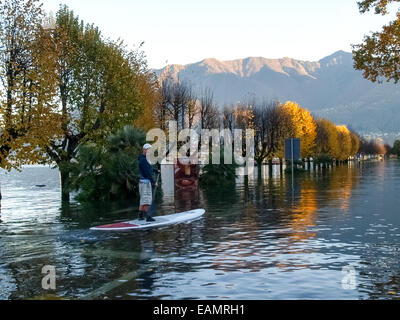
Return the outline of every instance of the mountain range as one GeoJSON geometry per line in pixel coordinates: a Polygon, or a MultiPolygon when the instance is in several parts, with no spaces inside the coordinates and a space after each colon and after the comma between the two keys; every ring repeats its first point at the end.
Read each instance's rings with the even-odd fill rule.
{"type": "Polygon", "coordinates": [[[207,88],[212,89],[215,100],[220,107],[234,103],[248,101],[254,98],[296,102],[317,116],[326,118],[338,124],[345,124],[364,135],[370,136],[381,137],[388,141],[400,136],[400,86],[393,83],[373,83],[363,78],[362,72],[355,70],[352,54],[344,51],[339,51],[316,62],[303,61],[290,58],[274,59],[269,59],[261,57],[252,57],[229,61],[221,61],[212,58],[188,65],[170,65],[154,72],[161,78],[170,77],[190,83],[198,94],[207,88]]]}

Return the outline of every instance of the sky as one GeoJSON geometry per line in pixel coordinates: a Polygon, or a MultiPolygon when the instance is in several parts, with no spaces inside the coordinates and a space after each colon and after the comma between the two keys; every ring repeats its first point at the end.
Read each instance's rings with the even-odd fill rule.
{"type": "Polygon", "coordinates": [[[60,3],[65,4],[86,22],[93,23],[100,28],[104,36],[115,40],[121,37],[130,48],[134,49],[144,42],[143,48],[150,68],[160,69],[170,64],[186,64],[198,62],[208,58],[214,58],[225,61],[250,57],[281,58],[286,57],[309,61],[316,61],[339,50],[351,51],[351,45],[361,43],[365,34],[381,30],[383,25],[394,19],[397,7],[393,7],[390,14],[384,17],[369,13],[362,15],[358,12],[357,0],[196,0],[42,0],[45,11],[55,13],[59,7],[60,3]]]}

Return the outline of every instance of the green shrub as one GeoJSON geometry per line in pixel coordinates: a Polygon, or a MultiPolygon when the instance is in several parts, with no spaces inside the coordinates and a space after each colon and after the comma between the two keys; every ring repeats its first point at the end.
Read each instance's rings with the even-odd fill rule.
{"type": "Polygon", "coordinates": [[[231,164],[224,164],[224,153],[221,149],[220,164],[212,164],[212,157],[210,154],[210,164],[206,165],[202,170],[202,173],[200,177],[200,183],[205,186],[220,185],[226,185],[235,184],[237,176],[236,174],[236,170],[239,166],[235,163],[231,164]]]}
{"type": "Polygon", "coordinates": [[[83,202],[97,200],[107,200],[136,197],[138,193],[139,172],[138,167],[138,158],[142,150],[142,147],[145,142],[145,137],[144,133],[130,126],[126,126],[125,128],[114,135],[110,136],[105,146],[92,145],[81,145],[79,148],[78,158],[72,169],[72,189],[78,191],[77,200],[83,202]]]}

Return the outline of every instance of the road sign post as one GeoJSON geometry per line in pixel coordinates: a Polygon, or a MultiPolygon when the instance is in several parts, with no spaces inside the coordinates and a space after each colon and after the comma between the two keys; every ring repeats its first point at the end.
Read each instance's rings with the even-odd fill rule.
{"type": "Polygon", "coordinates": [[[292,139],[287,139],[285,142],[285,159],[291,161],[292,177],[292,189],[294,192],[294,161],[297,160],[301,159],[301,141],[300,139],[290,138],[292,139]]]}

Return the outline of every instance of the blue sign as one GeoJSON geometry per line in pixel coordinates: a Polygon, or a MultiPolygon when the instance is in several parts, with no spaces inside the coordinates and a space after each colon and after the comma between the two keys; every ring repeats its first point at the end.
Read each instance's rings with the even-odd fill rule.
{"type": "Polygon", "coordinates": [[[294,139],[287,139],[285,142],[285,158],[287,161],[291,161],[293,159],[294,161],[302,159],[301,158],[301,141],[300,139],[296,139],[292,138],[294,139]]]}

